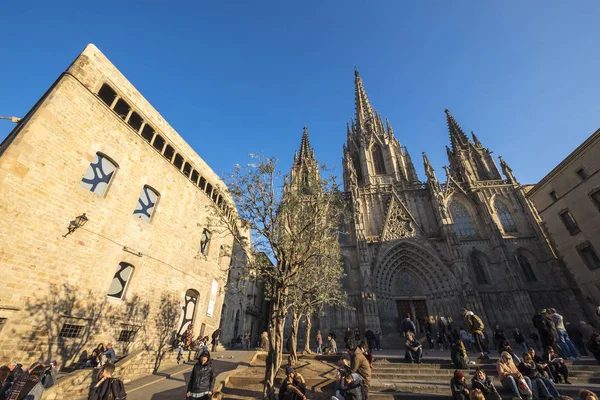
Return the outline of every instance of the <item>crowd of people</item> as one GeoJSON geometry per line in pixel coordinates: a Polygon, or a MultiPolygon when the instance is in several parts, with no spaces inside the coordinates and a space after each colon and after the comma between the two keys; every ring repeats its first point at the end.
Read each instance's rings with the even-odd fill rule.
{"type": "Polygon", "coordinates": [[[43,390],[54,385],[57,378],[57,364],[55,360],[46,365],[35,363],[25,370],[22,364],[16,362],[12,362],[5,366],[0,367],[0,400],[19,400],[23,399],[32,400],[37,400],[41,399],[43,390]]]}

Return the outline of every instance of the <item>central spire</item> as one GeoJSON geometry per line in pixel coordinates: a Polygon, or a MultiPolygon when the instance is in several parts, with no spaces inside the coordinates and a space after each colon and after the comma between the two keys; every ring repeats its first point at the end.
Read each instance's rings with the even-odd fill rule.
{"type": "Polygon", "coordinates": [[[312,151],[310,146],[307,127],[305,126],[304,125],[303,132],[301,142],[299,155],[296,161],[297,164],[299,165],[305,160],[312,157],[312,151]]]}
{"type": "Polygon", "coordinates": [[[468,145],[469,141],[462,129],[451,114],[447,108],[444,111],[446,115],[448,125],[449,133],[453,150],[456,150],[457,146],[463,146],[468,145]]]}
{"type": "Polygon", "coordinates": [[[374,120],[374,113],[364,88],[363,83],[356,68],[355,69],[355,94],[356,116],[356,120],[359,125],[369,120],[374,120]]]}

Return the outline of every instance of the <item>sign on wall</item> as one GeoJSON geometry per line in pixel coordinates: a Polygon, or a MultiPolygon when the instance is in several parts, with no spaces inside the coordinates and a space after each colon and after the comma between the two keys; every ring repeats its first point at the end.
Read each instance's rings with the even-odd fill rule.
{"type": "Polygon", "coordinates": [[[210,296],[209,303],[208,302],[207,316],[211,317],[213,316],[216,300],[218,289],[218,283],[217,281],[213,279],[212,284],[210,296]]]}

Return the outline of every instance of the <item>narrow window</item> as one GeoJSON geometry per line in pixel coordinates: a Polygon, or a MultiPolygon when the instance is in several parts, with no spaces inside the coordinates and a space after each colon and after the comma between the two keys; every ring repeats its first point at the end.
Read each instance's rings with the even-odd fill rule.
{"type": "Polygon", "coordinates": [[[162,152],[163,149],[165,144],[165,140],[160,135],[156,135],[153,142],[152,143],[153,147],[159,151],[160,152],[162,152]]]}
{"type": "Polygon", "coordinates": [[[209,183],[207,183],[205,191],[206,194],[210,197],[212,194],[213,189],[211,184],[209,183]]]}
{"type": "Polygon", "coordinates": [[[519,252],[516,257],[517,257],[517,261],[523,272],[525,276],[527,281],[531,282],[535,282],[538,280],[537,279],[534,273],[528,258],[526,256],[519,252]]]}
{"type": "Polygon", "coordinates": [[[125,329],[121,330],[118,339],[118,341],[123,342],[133,342],[137,333],[139,329],[140,328],[127,328],[129,329],[125,329]]]}
{"type": "Polygon", "coordinates": [[[217,201],[217,199],[219,195],[217,190],[213,190],[212,197],[212,201],[216,203],[217,201]]]}
{"type": "Polygon", "coordinates": [[[148,142],[152,142],[152,139],[154,136],[155,131],[154,130],[149,124],[146,124],[143,129],[141,134],[144,139],[148,142]]]}
{"type": "Polygon", "coordinates": [[[565,210],[561,212],[560,211],[559,215],[563,223],[571,235],[574,235],[581,231],[580,230],[575,219],[569,211],[570,210],[565,210]]]}
{"type": "Polygon", "coordinates": [[[108,85],[107,84],[103,84],[98,93],[99,98],[110,108],[112,104],[117,96],[116,92],[108,85]]]}
{"type": "Polygon", "coordinates": [[[476,253],[472,253],[470,257],[471,264],[476,278],[477,283],[482,284],[489,284],[487,277],[485,273],[485,267],[480,255],[476,253]]]}
{"type": "Polygon", "coordinates": [[[206,229],[204,229],[202,234],[200,246],[200,251],[204,256],[208,255],[209,247],[211,236],[211,232],[206,229]]]}
{"type": "Polygon", "coordinates": [[[115,172],[118,167],[116,163],[111,160],[106,156],[100,153],[96,153],[96,154],[85,173],[81,181],[81,185],[97,195],[101,197],[104,196],[113,177],[115,172]]]}
{"type": "Polygon", "coordinates": [[[375,146],[372,152],[373,161],[375,170],[375,174],[380,175],[382,175],[386,173],[384,160],[381,148],[379,145],[375,145],[375,146]]]}
{"type": "Polygon", "coordinates": [[[85,325],[80,325],[64,323],[59,334],[59,337],[66,338],[78,338],[82,337],[85,329],[85,325]]]}
{"type": "Polygon", "coordinates": [[[0,318],[0,333],[6,324],[7,320],[7,319],[8,318],[0,318]]]}
{"type": "Polygon", "coordinates": [[[594,270],[600,268],[600,259],[597,254],[590,242],[585,242],[577,247],[577,251],[589,270],[594,270]]]}
{"type": "Polygon", "coordinates": [[[184,160],[182,156],[180,154],[176,154],[173,163],[180,171],[183,165],[184,160]]]}
{"type": "Polygon", "coordinates": [[[459,201],[452,200],[450,203],[449,209],[452,219],[455,231],[458,236],[463,237],[476,236],[476,231],[473,222],[469,213],[466,207],[459,201]]]}
{"type": "Polygon", "coordinates": [[[113,298],[122,299],[125,293],[126,288],[130,280],[130,278],[134,269],[133,265],[123,262],[121,262],[117,271],[115,274],[110,286],[108,293],[108,296],[113,298]]]}
{"type": "Polygon", "coordinates": [[[553,201],[557,201],[558,199],[558,197],[555,191],[553,190],[549,192],[549,195],[553,201]]]}
{"type": "Polygon", "coordinates": [[[121,98],[120,98],[115,105],[114,110],[119,116],[121,119],[125,120],[130,110],[130,106],[129,105],[126,101],[121,98]]]}
{"type": "Polygon", "coordinates": [[[362,171],[358,154],[356,154],[352,156],[353,164],[356,174],[358,184],[359,183],[361,183],[363,178],[362,175],[362,171]]]}
{"type": "Polygon", "coordinates": [[[160,196],[158,192],[146,184],[143,188],[139,198],[138,197],[138,202],[133,214],[140,219],[146,221],[150,221],[156,206],[158,200],[160,196]]]}
{"type": "Polygon", "coordinates": [[[194,184],[197,184],[199,176],[199,172],[194,169],[192,172],[191,179],[194,184]]]}
{"type": "Polygon", "coordinates": [[[514,221],[511,213],[508,207],[504,202],[497,198],[494,201],[494,208],[498,219],[505,234],[506,233],[515,233],[518,231],[516,225],[514,221]]]}
{"type": "Polygon", "coordinates": [[[600,189],[598,189],[596,190],[590,194],[590,197],[595,206],[600,210],[600,189]]]}
{"type": "Polygon", "coordinates": [[[191,172],[192,168],[190,163],[189,162],[185,162],[183,169],[183,173],[186,177],[190,177],[191,172]]]}
{"type": "Polygon", "coordinates": [[[167,144],[167,145],[164,151],[163,155],[167,160],[172,161],[175,152],[172,146],[167,144]]]}
{"type": "Polygon", "coordinates": [[[136,112],[132,112],[127,122],[135,131],[139,132],[143,122],[143,120],[140,115],[136,112]]]}
{"type": "Polygon", "coordinates": [[[583,182],[585,180],[588,178],[588,174],[586,170],[583,167],[578,169],[575,172],[583,182]]]}
{"type": "Polygon", "coordinates": [[[205,191],[205,187],[207,182],[206,183],[206,179],[204,177],[200,177],[200,180],[198,186],[204,191],[205,191]]]}

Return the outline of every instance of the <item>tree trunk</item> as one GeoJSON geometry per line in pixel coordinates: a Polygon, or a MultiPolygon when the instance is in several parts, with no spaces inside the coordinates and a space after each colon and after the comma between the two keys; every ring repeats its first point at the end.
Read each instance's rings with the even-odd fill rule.
{"type": "Polygon", "coordinates": [[[290,357],[290,361],[293,366],[297,363],[297,342],[298,330],[299,322],[302,316],[302,315],[294,310],[292,313],[291,334],[290,343],[291,341],[290,357]]]}
{"type": "Polygon", "coordinates": [[[311,354],[312,352],[310,348],[310,341],[311,321],[311,314],[307,314],[306,317],[306,325],[305,340],[303,353],[306,354],[311,354]]]}
{"type": "Polygon", "coordinates": [[[283,337],[285,318],[281,311],[285,305],[285,297],[280,293],[276,293],[270,304],[269,324],[268,333],[269,338],[267,359],[266,357],[265,377],[263,389],[263,399],[276,399],[275,394],[274,381],[280,368],[283,348],[283,337]]]}

